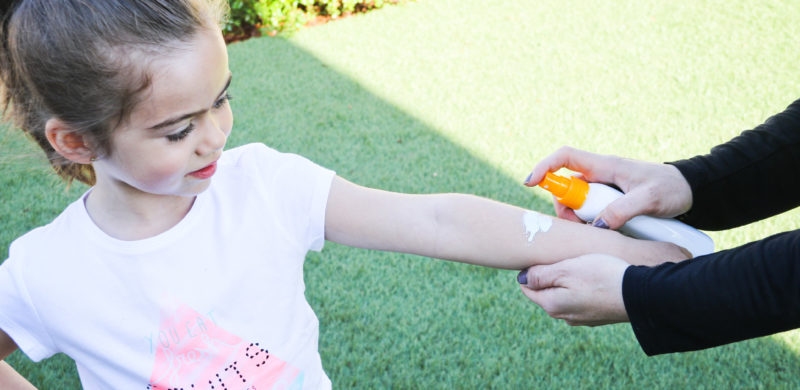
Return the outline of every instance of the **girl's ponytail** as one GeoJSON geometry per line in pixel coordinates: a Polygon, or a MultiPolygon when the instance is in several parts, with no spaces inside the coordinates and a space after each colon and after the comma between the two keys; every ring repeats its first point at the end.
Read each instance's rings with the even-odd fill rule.
{"type": "Polygon", "coordinates": [[[49,110],[44,109],[41,96],[39,96],[26,79],[25,71],[31,68],[20,63],[20,50],[16,47],[21,42],[12,42],[13,30],[16,13],[22,5],[23,0],[14,1],[0,2],[0,119],[12,121],[13,125],[20,128],[42,148],[56,173],[69,183],[74,179],[93,186],[95,179],[94,171],[91,165],[77,164],[64,158],[56,152],[47,139],[44,130],[46,120],[50,117],[49,110]]]}
{"type": "Polygon", "coordinates": [[[0,113],[5,113],[7,106],[6,96],[7,92],[6,86],[7,84],[5,80],[11,77],[11,64],[9,48],[8,31],[8,26],[13,12],[21,1],[9,0],[11,1],[0,2],[0,113]]]}

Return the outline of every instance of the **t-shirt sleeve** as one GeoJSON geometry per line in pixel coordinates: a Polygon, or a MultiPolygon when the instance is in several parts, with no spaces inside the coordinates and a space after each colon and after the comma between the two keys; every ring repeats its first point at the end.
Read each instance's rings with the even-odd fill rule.
{"type": "Polygon", "coordinates": [[[302,156],[295,154],[278,152],[262,144],[245,145],[244,165],[256,175],[255,184],[265,195],[282,222],[292,235],[302,240],[301,244],[312,250],[318,251],[323,248],[325,240],[325,216],[328,197],[335,172],[319,165],[302,156]]]}
{"type": "Polygon", "coordinates": [[[40,320],[28,291],[25,281],[25,265],[20,261],[25,258],[19,255],[20,251],[13,242],[8,252],[10,256],[0,267],[0,328],[12,338],[20,349],[33,361],[39,361],[58,352],[47,330],[40,320]]]}
{"type": "Polygon", "coordinates": [[[762,336],[800,327],[800,230],[779,234],[736,248],[677,263],[666,263],[655,267],[631,266],[626,270],[623,280],[623,298],[631,325],[642,349],[649,355],[702,349],[762,336]]]}
{"type": "Polygon", "coordinates": [[[775,215],[800,205],[800,199],[797,195],[800,190],[800,100],[796,100],[781,113],[771,117],[755,129],[745,131],[731,140],[715,147],[708,154],[670,163],[679,169],[690,185],[693,197],[692,209],[679,219],[700,229],[719,230],[740,226],[775,215]]]}

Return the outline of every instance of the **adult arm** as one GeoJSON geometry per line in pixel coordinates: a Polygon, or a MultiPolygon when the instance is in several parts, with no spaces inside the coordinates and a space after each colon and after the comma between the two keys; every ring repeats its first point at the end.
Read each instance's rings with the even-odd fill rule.
{"type": "Polygon", "coordinates": [[[535,266],[519,276],[522,292],[554,318],[562,319],[571,325],[600,325],[629,321],[644,352],[650,355],[703,349],[800,327],[800,230],[777,235],[733,249],[704,256],[678,263],[666,263],[653,267],[631,266],[619,259],[602,255],[587,255],[553,264],[535,266]]]}
{"type": "Polygon", "coordinates": [[[648,355],[701,349],[766,335],[800,327],[800,230],[776,235],[733,249],[679,263],[667,263],[654,267],[631,266],[625,272],[622,284],[622,293],[627,314],[640,345],[648,355]]]}
{"type": "Polygon", "coordinates": [[[721,230],[743,225],[775,215],[800,205],[800,127],[800,100],[796,100],[784,111],[771,117],[763,124],[713,148],[709,154],[670,163],[678,168],[691,187],[692,195],[692,205],[690,210],[678,218],[700,229],[721,230]]]}
{"type": "Polygon", "coordinates": [[[325,225],[326,239],[347,245],[365,248],[409,253],[505,269],[522,269],[534,264],[545,264],[587,253],[606,253],[637,264],[653,264],[670,259],[674,261],[685,259],[687,255],[673,244],[630,239],[616,232],[559,219],[480,197],[460,194],[409,195],[361,187],[336,176],[333,181],[328,200],[325,225]]]}
{"type": "Polygon", "coordinates": [[[4,331],[0,330],[0,389],[19,390],[26,390],[35,389],[35,387],[31,384],[3,360],[18,348],[14,342],[4,331]]]}

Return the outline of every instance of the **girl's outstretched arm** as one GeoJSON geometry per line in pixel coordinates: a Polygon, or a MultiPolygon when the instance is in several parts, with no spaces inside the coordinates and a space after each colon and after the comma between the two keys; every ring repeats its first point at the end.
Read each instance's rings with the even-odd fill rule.
{"type": "Polygon", "coordinates": [[[535,264],[547,264],[589,253],[603,253],[621,258],[633,264],[656,264],[668,261],[678,261],[689,257],[682,249],[669,243],[636,240],[612,231],[560,219],[499,202],[471,195],[455,194],[412,195],[383,191],[359,186],[335,176],[327,204],[325,229],[326,239],[355,247],[408,253],[504,269],[522,269],[535,264]]]}
{"type": "Polygon", "coordinates": [[[35,387],[31,384],[19,374],[9,365],[4,360],[5,358],[18,348],[15,343],[5,332],[0,329],[0,389],[18,390],[35,390],[35,387]]]}

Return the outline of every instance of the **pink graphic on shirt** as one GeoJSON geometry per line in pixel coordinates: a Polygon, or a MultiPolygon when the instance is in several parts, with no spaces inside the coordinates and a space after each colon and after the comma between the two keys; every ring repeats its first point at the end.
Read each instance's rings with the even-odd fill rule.
{"type": "Polygon", "coordinates": [[[156,347],[154,366],[147,389],[155,390],[176,389],[244,389],[250,390],[302,388],[303,375],[299,370],[271,354],[257,343],[245,342],[240,338],[215,325],[210,319],[199,314],[188,306],[183,306],[162,321],[157,339],[154,343],[156,347]]]}

